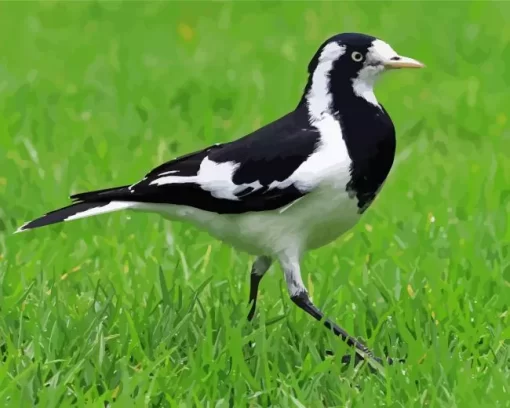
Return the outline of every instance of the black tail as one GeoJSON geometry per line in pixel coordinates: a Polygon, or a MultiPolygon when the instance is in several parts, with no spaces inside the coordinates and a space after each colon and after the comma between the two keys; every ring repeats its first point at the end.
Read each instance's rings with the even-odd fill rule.
{"type": "Polygon", "coordinates": [[[40,217],[21,226],[16,232],[19,232],[65,221],[69,221],[87,217],[111,212],[129,208],[134,204],[130,202],[116,201],[116,197],[122,195],[128,187],[123,187],[101,190],[77,194],[70,197],[77,202],[68,206],[48,213],[40,217]]]}
{"type": "Polygon", "coordinates": [[[120,186],[122,187],[117,187],[87,192],[75,194],[70,196],[73,201],[86,202],[96,202],[111,201],[115,199],[119,199],[124,196],[129,195],[129,186],[120,186]]]}

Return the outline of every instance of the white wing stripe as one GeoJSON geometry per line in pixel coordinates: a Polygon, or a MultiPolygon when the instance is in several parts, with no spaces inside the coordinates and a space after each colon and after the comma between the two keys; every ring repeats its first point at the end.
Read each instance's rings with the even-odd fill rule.
{"type": "Polygon", "coordinates": [[[240,165],[239,163],[231,162],[218,163],[211,160],[206,156],[201,163],[198,173],[194,176],[185,176],[171,175],[158,178],[150,182],[150,185],[156,185],[160,186],[169,184],[190,183],[197,183],[204,191],[209,191],[213,197],[238,201],[239,199],[235,194],[242,186],[235,184],[232,180],[234,172],[240,165]]]}

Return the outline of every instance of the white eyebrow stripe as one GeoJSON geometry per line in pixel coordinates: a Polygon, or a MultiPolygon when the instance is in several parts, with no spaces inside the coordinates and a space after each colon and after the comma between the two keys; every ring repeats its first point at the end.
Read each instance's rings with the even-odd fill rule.
{"type": "Polygon", "coordinates": [[[368,52],[367,59],[378,60],[388,60],[398,55],[389,44],[381,40],[374,40],[371,47],[369,47],[368,52]]]}

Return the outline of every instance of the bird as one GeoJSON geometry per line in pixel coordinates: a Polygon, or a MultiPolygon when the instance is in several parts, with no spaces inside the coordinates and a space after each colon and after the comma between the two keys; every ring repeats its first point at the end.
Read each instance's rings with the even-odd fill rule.
{"type": "Polygon", "coordinates": [[[57,223],[124,210],[130,210],[157,213],[171,221],[186,222],[207,232],[210,236],[254,257],[250,275],[249,306],[248,320],[252,320],[255,313],[260,282],[273,263],[279,262],[291,301],[301,309],[323,324],[354,349],[357,360],[372,359],[382,362],[370,349],[329,318],[314,304],[302,279],[301,262],[305,253],[331,243],[355,226],[379,193],[393,165],[396,148],[396,131],[389,114],[375,96],[374,86],[383,73],[396,69],[425,67],[422,62],[399,54],[385,41],[367,34],[346,32],[330,36],[319,46],[308,65],[306,82],[299,101],[293,110],[256,130],[233,141],[215,144],[168,161],[154,168],[134,184],[71,195],[70,205],[50,212],[21,226],[16,232],[29,230],[57,223]]]}

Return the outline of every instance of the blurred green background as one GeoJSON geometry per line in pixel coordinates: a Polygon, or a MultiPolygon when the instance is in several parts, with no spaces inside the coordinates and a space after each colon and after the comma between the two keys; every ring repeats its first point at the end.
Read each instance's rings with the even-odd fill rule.
{"type": "Polygon", "coordinates": [[[0,3],[0,398],[1,406],[188,406],[497,407],[509,407],[510,271],[510,119],[510,4],[506,2],[160,2],[68,1],[21,2],[5,1],[0,3]],[[11,233],[24,222],[66,204],[70,193],[132,183],[157,164],[206,145],[235,139],[295,108],[305,83],[307,63],[323,40],[333,34],[348,31],[369,33],[389,42],[397,52],[426,62],[426,70],[388,73],[377,87],[377,94],[396,124],[398,142],[396,163],[380,196],[355,228],[333,244],[309,254],[304,260],[304,278],[316,303],[344,327],[381,354],[409,357],[406,365],[387,368],[385,377],[339,364],[347,347],[289,301],[280,269],[275,265],[262,283],[258,313],[252,325],[246,322],[250,259],[185,224],[169,223],[154,215],[117,213],[15,235],[11,233]],[[325,349],[335,350],[335,357],[322,357],[325,349]]]}

